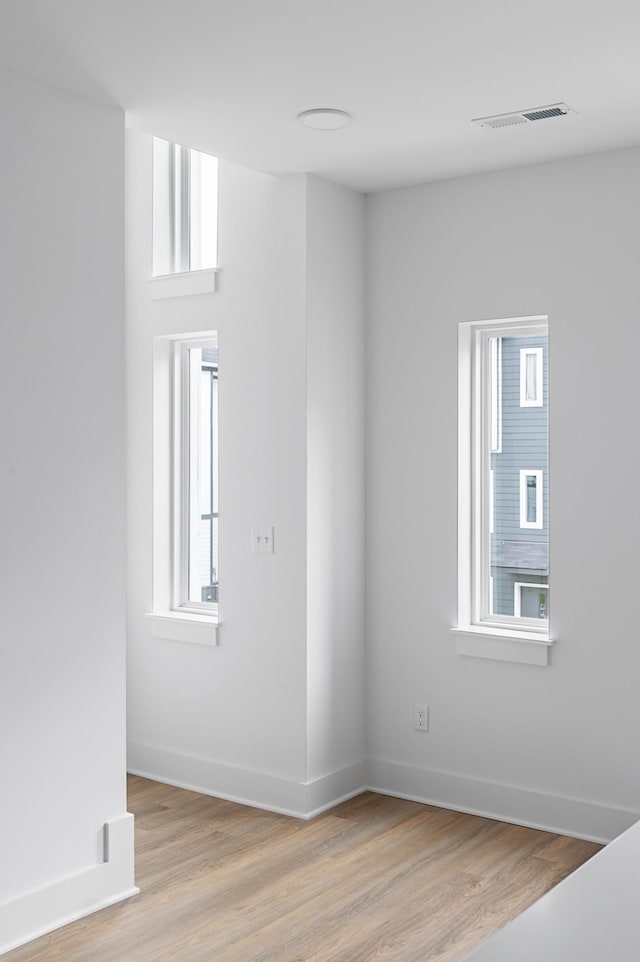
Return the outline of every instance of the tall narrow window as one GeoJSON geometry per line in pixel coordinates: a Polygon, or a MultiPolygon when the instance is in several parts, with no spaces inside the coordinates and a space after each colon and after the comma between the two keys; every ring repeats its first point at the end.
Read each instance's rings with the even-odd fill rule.
{"type": "Polygon", "coordinates": [[[153,275],[157,276],[209,269],[217,267],[217,198],[218,164],[216,157],[154,137],[153,146],[153,275]]]}
{"type": "Polygon", "coordinates": [[[217,645],[219,585],[218,545],[218,349],[216,332],[208,331],[195,336],[160,335],[153,338],[153,576],[152,609],[149,614],[154,637],[208,645],[217,645]]]}
{"type": "Polygon", "coordinates": [[[214,343],[185,341],[175,346],[180,353],[176,396],[181,396],[180,458],[176,458],[174,486],[176,497],[176,520],[175,539],[178,550],[176,561],[176,607],[189,608],[205,606],[218,603],[218,449],[217,438],[218,408],[218,351],[214,343]]]}
{"type": "Polygon", "coordinates": [[[520,407],[543,407],[543,396],[543,349],[539,347],[528,347],[520,349],[520,407]]]}
{"type": "Polygon", "coordinates": [[[520,320],[464,323],[460,325],[459,552],[459,627],[542,632],[548,636],[548,429],[547,318],[528,318],[520,320]],[[540,584],[537,610],[533,617],[534,595],[528,588],[540,584]]]}
{"type": "Polygon", "coordinates": [[[539,470],[520,470],[520,528],[542,529],[543,525],[543,472],[539,470]]]}

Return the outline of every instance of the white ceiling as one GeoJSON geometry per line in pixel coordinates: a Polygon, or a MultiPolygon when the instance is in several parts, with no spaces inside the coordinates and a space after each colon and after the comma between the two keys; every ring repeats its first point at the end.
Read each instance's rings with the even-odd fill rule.
{"type": "Polygon", "coordinates": [[[355,0],[0,0],[0,66],[126,109],[129,124],[253,168],[273,172],[313,171],[364,192],[640,143],[640,0],[355,0]],[[577,114],[497,131],[470,124],[471,118],[555,103],[564,100],[577,114]],[[351,127],[333,132],[308,130],[295,121],[300,110],[324,106],[341,108],[353,114],[351,127]]]}

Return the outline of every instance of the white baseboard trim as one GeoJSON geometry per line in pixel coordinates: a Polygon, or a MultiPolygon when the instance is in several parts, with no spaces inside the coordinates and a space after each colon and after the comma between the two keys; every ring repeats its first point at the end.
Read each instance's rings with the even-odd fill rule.
{"type": "Polygon", "coordinates": [[[212,796],[293,817],[308,819],[365,790],[366,782],[365,762],[356,763],[321,777],[307,781],[291,779],[259,771],[224,764],[209,758],[190,755],[133,740],[128,740],[128,771],[133,774],[212,796]]]}
{"type": "Polygon", "coordinates": [[[105,861],[75,874],[11,900],[0,904],[0,956],[32,940],[101,909],[139,893],[134,881],[134,816],[128,813],[105,823],[105,861]]]}
{"type": "Polygon", "coordinates": [[[368,759],[368,790],[436,806],[605,844],[612,840],[640,819],[640,813],[581,799],[540,792],[515,786],[437,770],[379,759],[368,759]]]}
{"type": "Polygon", "coordinates": [[[365,760],[361,761],[324,776],[308,781],[305,786],[306,791],[305,806],[305,818],[312,818],[334,807],[342,802],[361,794],[367,787],[367,766],[365,760]]]}
{"type": "Polygon", "coordinates": [[[131,773],[191,790],[262,809],[303,819],[309,819],[366,790],[399,797],[454,810],[606,844],[640,819],[640,813],[583,799],[538,791],[484,779],[381,759],[369,759],[307,781],[286,778],[268,773],[233,766],[136,741],[129,741],[128,746],[128,768],[131,773]]]}

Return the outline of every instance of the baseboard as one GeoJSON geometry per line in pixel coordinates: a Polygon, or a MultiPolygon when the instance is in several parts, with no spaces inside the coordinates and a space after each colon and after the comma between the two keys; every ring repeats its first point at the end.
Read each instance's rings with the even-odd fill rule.
{"type": "Polygon", "coordinates": [[[128,767],[131,773],[191,790],[263,809],[304,819],[311,818],[366,789],[441,807],[606,844],[640,819],[640,813],[583,799],[542,792],[494,781],[380,759],[368,759],[308,781],[289,779],[263,772],[241,768],[135,741],[129,741],[128,767]]]}
{"type": "Polygon", "coordinates": [[[535,791],[511,785],[380,759],[369,759],[367,768],[369,790],[376,792],[534,828],[606,844],[640,819],[640,813],[581,799],[535,791]]]}
{"type": "Polygon", "coordinates": [[[305,818],[312,818],[365,791],[367,786],[367,766],[365,760],[361,761],[307,782],[305,786],[306,790],[305,799],[305,818]]]}
{"type": "Polygon", "coordinates": [[[32,940],[101,909],[139,893],[134,881],[134,858],[133,815],[126,814],[105,823],[105,861],[99,864],[9,901],[0,904],[0,956],[32,940]]]}
{"type": "Polygon", "coordinates": [[[209,758],[181,753],[162,747],[129,739],[128,746],[128,772],[179,787],[258,808],[303,819],[308,819],[363,791],[366,782],[364,761],[308,781],[291,779],[259,771],[221,763],[209,758]]]}

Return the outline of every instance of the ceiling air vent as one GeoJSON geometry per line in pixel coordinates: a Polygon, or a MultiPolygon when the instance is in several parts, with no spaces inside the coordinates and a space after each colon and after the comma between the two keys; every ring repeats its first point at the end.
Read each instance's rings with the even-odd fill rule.
{"type": "Polygon", "coordinates": [[[564,103],[558,103],[541,107],[505,114],[473,119],[473,123],[492,128],[497,128],[529,123],[554,117],[564,116],[575,111],[564,103]]]}

